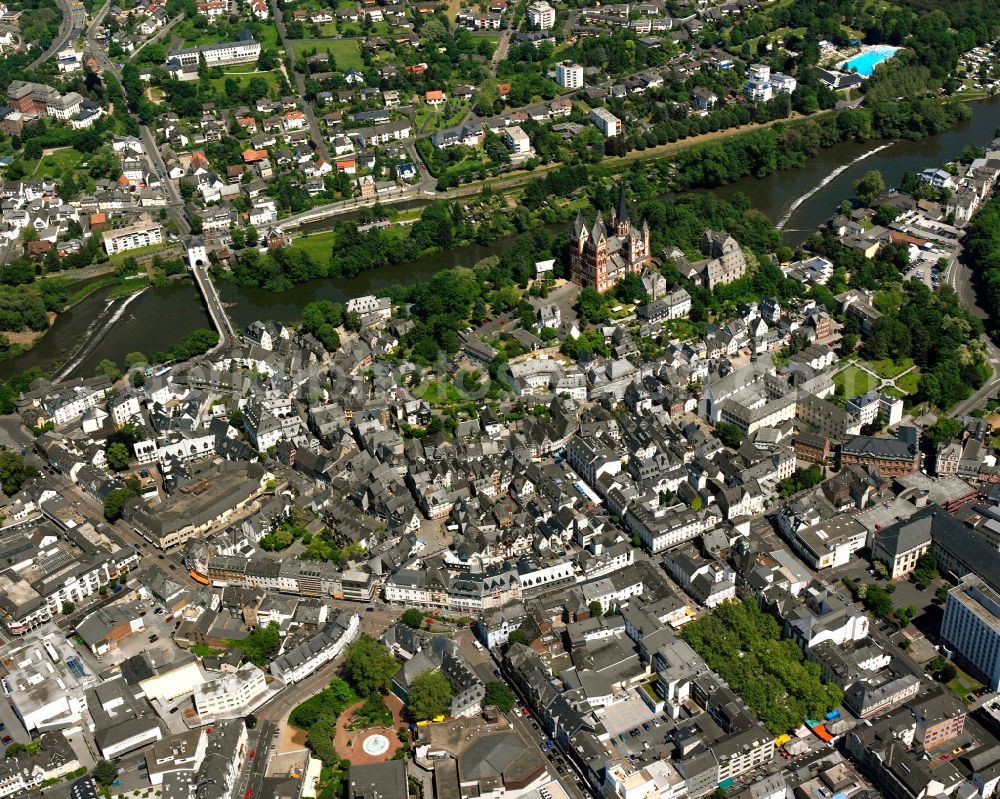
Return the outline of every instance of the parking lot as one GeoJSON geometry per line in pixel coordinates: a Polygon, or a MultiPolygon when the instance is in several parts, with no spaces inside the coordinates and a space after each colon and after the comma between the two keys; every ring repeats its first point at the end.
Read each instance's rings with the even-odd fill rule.
{"type": "MultiPolygon", "coordinates": [[[[81,653],[85,661],[95,672],[99,673],[120,665],[124,661],[153,647],[173,649],[172,635],[179,620],[151,598],[147,600],[140,600],[141,607],[140,614],[144,627],[130,636],[118,642],[114,648],[100,655],[95,655],[76,639],[72,639],[75,646],[81,653]]],[[[139,599],[133,594],[124,601],[139,599]]]]}
{"type": "Polygon", "coordinates": [[[656,759],[669,756],[668,747],[671,743],[676,722],[668,717],[655,714],[637,694],[633,693],[626,701],[608,708],[605,718],[605,725],[610,735],[609,743],[616,754],[621,757],[633,757],[637,759],[656,759]]]}

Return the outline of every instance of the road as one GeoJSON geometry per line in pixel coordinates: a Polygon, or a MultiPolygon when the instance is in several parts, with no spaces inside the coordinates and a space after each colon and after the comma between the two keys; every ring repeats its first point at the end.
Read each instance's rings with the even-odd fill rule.
{"type": "MultiPolygon", "coordinates": [[[[989,319],[989,314],[980,306],[977,290],[973,280],[973,271],[970,265],[965,263],[960,252],[959,256],[949,268],[945,276],[946,283],[955,291],[963,305],[974,315],[981,319],[989,319]]],[[[954,416],[965,415],[985,401],[1000,389],[1000,350],[989,337],[984,335],[983,339],[993,372],[991,378],[968,398],[956,405],[952,412],[954,416]]]]}
{"type": "Polygon", "coordinates": [[[78,0],[57,0],[58,5],[63,13],[63,17],[58,32],[46,50],[28,65],[27,69],[32,70],[67,47],[81,34],[86,24],[86,11],[82,3],[78,0]]]}
{"type": "Polygon", "coordinates": [[[270,745],[278,731],[278,726],[272,722],[264,720],[259,722],[256,728],[248,733],[249,738],[248,747],[254,754],[252,759],[248,756],[238,777],[231,795],[237,798],[249,796],[260,796],[263,783],[267,773],[267,768],[271,755],[270,745]]]}
{"type": "Polygon", "coordinates": [[[286,26],[283,17],[282,5],[276,0],[270,0],[271,11],[288,60],[291,65],[294,82],[299,96],[302,100],[301,109],[305,115],[311,128],[311,135],[316,145],[316,150],[327,162],[331,163],[322,132],[311,102],[306,100],[305,80],[303,75],[298,71],[293,42],[288,39],[286,26]]]}
{"type": "MultiPolygon", "coordinates": [[[[168,178],[166,168],[160,149],[150,128],[146,125],[140,125],[140,137],[151,165],[157,172],[167,192],[167,212],[176,223],[181,234],[187,236],[190,232],[190,226],[184,211],[184,203],[175,182],[168,178]]],[[[96,39],[96,34],[109,10],[111,0],[107,0],[95,16],[86,30],[86,51],[97,63],[101,71],[108,71],[121,81],[121,70],[109,57],[106,51],[96,39]]],[[[181,18],[180,15],[151,37],[146,43],[153,41],[168,31],[181,18]]]]}
{"type": "Polygon", "coordinates": [[[111,4],[110,0],[106,0],[89,25],[86,30],[85,41],[86,54],[91,56],[97,63],[101,71],[109,71],[120,79],[120,72],[115,64],[111,61],[103,47],[96,40],[96,33],[107,14],[111,4]]]}
{"type": "Polygon", "coordinates": [[[491,61],[491,72],[496,75],[499,64],[506,59],[512,37],[515,31],[508,28],[502,32],[491,61]]]}
{"type": "Polygon", "coordinates": [[[168,177],[166,165],[151,129],[146,125],[140,125],[140,135],[144,148],[150,160],[166,189],[168,197],[167,210],[169,215],[176,221],[181,234],[188,235],[191,229],[184,211],[184,203],[177,186],[176,182],[168,177]]]}

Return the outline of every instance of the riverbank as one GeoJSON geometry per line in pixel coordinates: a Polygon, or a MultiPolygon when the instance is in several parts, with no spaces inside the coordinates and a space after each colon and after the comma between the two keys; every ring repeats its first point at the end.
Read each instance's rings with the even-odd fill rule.
{"type": "MultiPolygon", "coordinates": [[[[972,117],[947,132],[917,141],[841,142],[821,151],[797,169],[776,172],[765,178],[747,177],[709,191],[727,200],[740,193],[749,197],[749,205],[776,223],[788,214],[791,204],[799,201],[787,219],[783,232],[786,243],[795,246],[805,240],[852,192],[851,184],[867,170],[880,170],[889,186],[898,185],[903,174],[955,158],[965,145],[979,145],[993,137],[1000,112],[1000,97],[996,97],[971,103],[972,117]],[[864,155],[886,143],[891,145],[858,161],[864,155]],[[830,180],[831,174],[846,164],[853,164],[830,180]]],[[[351,278],[321,279],[302,283],[279,295],[262,289],[246,289],[225,281],[218,284],[219,293],[237,329],[257,319],[299,320],[303,306],[314,300],[345,301],[353,297],[384,292],[393,286],[429,280],[440,269],[473,264],[492,255],[500,255],[521,237],[515,235],[485,245],[473,244],[432,254],[408,263],[376,268],[351,278]]],[[[100,354],[122,364],[129,351],[160,351],[194,330],[211,325],[199,296],[188,283],[162,287],[156,286],[142,293],[104,337],[100,354]]],[[[0,380],[34,367],[51,370],[55,363],[65,363],[67,354],[93,333],[91,326],[110,303],[110,287],[98,288],[56,320],[50,329],[23,355],[0,363],[0,380]]],[[[97,365],[92,354],[77,367],[77,374],[86,374],[97,365]]],[[[653,156],[649,149],[622,164],[653,156]]],[[[419,209],[405,208],[408,217],[419,209]]],[[[321,230],[310,224],[311,234],[321,230]]],[[[529,180],[540,172],[527,173],[529,180]]],[[[480,185],[469,192],[481,191],[480,185]]]]}

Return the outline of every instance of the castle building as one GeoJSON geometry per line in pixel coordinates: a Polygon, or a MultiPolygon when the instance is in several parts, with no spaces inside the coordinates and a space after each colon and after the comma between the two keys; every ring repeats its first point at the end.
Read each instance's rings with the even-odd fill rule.
{"type": "Polygon", "coordinates": [[[645,265],[651,262],[650,235],[648,225],[644,222],[641,229],[631,226],[626,205],[624,187],[622,186],[618,204],[610,219],[610,224],[605,226],[599,211],[592,227],[588,230],[582,214],[578,214],[572,229],[570,271],[572,281],[584,287],[590,287],[601,293],[612,288],[628,275],[641,273],[645,265]]]}

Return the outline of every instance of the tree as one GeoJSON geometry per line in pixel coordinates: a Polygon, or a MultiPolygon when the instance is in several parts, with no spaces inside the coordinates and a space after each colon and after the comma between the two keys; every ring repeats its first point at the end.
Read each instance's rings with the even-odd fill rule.
{"type": "Polygon", "coordinates": [[[422,612],[415,608],[410,608],[403,613],[400,620],[403,624],[413,629],[419,629],[422,625],[424,616],[422,612]]]}
{"type": "Polygon", "coordinates": [[[481,82],[474,99],[474,106],[478,114],[482,116],[492,116],[496,111],[496,106],[499,100],[499,96],[496,80],[491,77],[481,82]]]}
{"type": "Polygon", "coordinates": [[[9,496],[18,492],[25,481],[38,475],[38,471],[32,467],[25,464],[23,456],[12,450],[2,450],[0,454],[0,488],[9,496]]]}
{"type": "Polygon", "coordinates": [[[148,363],[148,358],[144,353],[137,351],[131,351],[125,357],[125,362],[128,367],[134,367],[139,365],[148,363]]]}
{"type": "Polygon", "coordinates": [[[509,687],[503,682],[494,681],[487,684],[485,690],[485,695],[481,705],[485,708],[492,705],[502,712],[507,713],[511,711],[515,703],[515,696],[509,687]]]}
{"type": "Polygon", "coordinates": [[[285,549],[291,545],[293,541],[293,534],[288,530],[279,528],[262,537],[259,542],[261,548],[267,551],[279,551],[285,549]]]}
{"type": "Polygon", "coordinates": [[[92,772],[92,776],[100,786],[107,787],[118,777],[119,770],[114,764],[106,760],[99,760],[96,764],[92,772]]]}
{"type": "Polygon", "coordinates": [[[241,648],[246,660],[261,668],[266,668],[273,656],[277,653],[280,641],[278,624],[272,621],[265,627],[255,627],[245,639],[229,641],[230,645],[241,648]]]}
{"type": "Polygon", "coordinates": [[[414,719],[418,721],[430,720],[446,714],[450,707],[452,692],[451,684],[440,670],[422,672],[413,681],[410,687],[407,706],[414,719]]]}
{"type": "Polygon", "coordinates": [[[124,505],[133,497],[138,496],[138,492],[128,487],[111,490],[105,497],[103,503],[103,509],[105,518],[109,521],[114,521],[121,517],[124,505]]]}
{"type": "Polygon", "coordinates": [[[527,645],[529,640],[525,632],[519,628],[511,632],[508,636],[508,643],[513,644],[517,643],[527,645]]]}
{"type": "Polygon", "coordinates": [[[578,313],[581,320],[586,323],[595,323],[603,321],[607,318],[607,299],[590,287],[583,288],[578,296],[578,313]]]}
{"type": "Polygon", "coordinates": [[[738,448],[742,443],[745,437],[741,430],[736,425],[729,423],[720,421],[714,426],[715,434],[724,445],[731,448],[738,448]]]}
{"type": "Polygon", "coordinates": [[[4,752],[5,758],[12,758],[27,751],[26,746],[18,742],[14,742],[7,747],[4,752]]]}
{"type": "Polygon", "coordinates": [[[121,371],[115,363],[108,359],[102,359],[95,369],[95,374],[106,376],[114,382],[120,379],[122,375],[121,371]]]}
{"type": "Polygon", "coordinates": [[[600,617],[603,613],[603,607],[600,602],[595,600],[589,603],[589,609],[591,617],[600,617]]]}
{"type": "Polygon", "coordinates": [[[926,439],[936,448],[949,439],[956,438],[962,433],[962,424],[958,419],[943,417],[939,417],[936,422],[925,430],[923,434],[926,439]]]}
{"type": "Polygon", "coordinates": [[[109,467],[116,471],[123,471],[128,468],[130,457],[128,449],[122,442],[114,442],[108,445],[106,452],[106,456],[109,467]]]}
{"type": "Polygon", "coordinates": [[[859,200],[866,205],[870,204],[873,200],[885,191],[885,183],[881,173],[877,170],[871,170],[861,177],[854,185],[854,191],[859,200]]]}
{"type": "Polygon", "coordinates": [[[75,610],[75,603],[68,601],[64,601],[61,606],[61,611],[62,615],[68,615],[72,614],[75,610]]]}
{"type": "Polygon", "coordinates": [[[367,635],[363,635],[347,648],[343,669],[344,676],[358,695],[366,697],[376,693],[383,693],[389,690],[392,678],[399,667],[397,660],[376,640],[367,635]]]}

